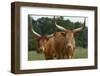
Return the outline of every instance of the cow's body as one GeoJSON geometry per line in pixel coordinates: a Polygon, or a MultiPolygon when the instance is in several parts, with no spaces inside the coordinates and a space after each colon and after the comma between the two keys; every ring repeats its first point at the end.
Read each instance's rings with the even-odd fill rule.
{"type": "Polygon", "coordinates": [[[63,59],[64,57],[65,45],[65,37],[63,37],[61,33],[63,32],[55,32],[54,37],[54,43],[55,47],[54,45],[56,53],[56,58],[59,59],[63,59]]]}
{"type": "Polygon", "coordinates": [[[55,46],[54,41],[55,43],[54,38],[55,37],[52,37],[48,39],[47,43],[46,43],[44,48],[46,49],[44,49],[45,59],[54,59],[56,55],[55,47],[53,46],[55,46]]]}

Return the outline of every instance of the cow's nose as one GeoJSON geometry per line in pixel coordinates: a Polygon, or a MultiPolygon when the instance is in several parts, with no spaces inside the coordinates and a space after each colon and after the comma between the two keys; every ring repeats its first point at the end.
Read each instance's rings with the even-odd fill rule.
{"type": "Polygon", "coordinates": [[[71,48],[71,46],[68,46],[68,48],[71,48]]]}
{"type": "Polygon", "coordinates": [[[43,49],[41,48],[39,48],[39,52],[42,53],[43,51],[43,49]]]}
{"type": "Polygon", "coordinates": [[[45,48],[43,47],[40,48],[41,52],[44,52],[45,48]]]}
{"type": "Polygon", "coordinates": [[[70,44],[68,47],[69,48],[71,48],[70,44]]]}

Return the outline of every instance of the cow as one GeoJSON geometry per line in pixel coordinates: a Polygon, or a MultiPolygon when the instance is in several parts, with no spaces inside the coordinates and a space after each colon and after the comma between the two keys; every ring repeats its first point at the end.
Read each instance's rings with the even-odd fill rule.
{"type": "Polygon", "coordinates": [[[31,29],[32,33],[36,35],[38,37],[36,39],[38,43],[37,50],[36,49],[37,53],[44,53],[45,58],[46,60],[53,59],[55,58],[56,54],[55,53],[54,42],[54,38],[53,34],[47,35],[43,36],[45,35],[41,35],[38,33],[33,29],[33,28],[31,24],[31,29]]]}
{"type": "Polygon", "coordinates": [[[63,31],[64,32],[56,32],[54,35],[55,39],[54,37],[55,41],[55,48],[57,55],[56,53],[57,59],[67,59],[65,58],[69,59],[73,58],[76,46],[75,40],[75,36],[77,32],[78,33],[84,29],[85,27],[85,20],[83,26],[80,27],[72,30],[67,29],[63,27],[62,27],[56,23],[56,22],[55,20],[55,24],[57,28],[63,31]]]}

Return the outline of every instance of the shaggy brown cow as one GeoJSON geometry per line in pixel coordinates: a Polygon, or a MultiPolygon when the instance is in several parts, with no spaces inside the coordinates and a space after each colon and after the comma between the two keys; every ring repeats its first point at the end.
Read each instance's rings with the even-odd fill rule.
{"type": "Polygon", "coordinates": [[[43,36],[36,32],[35,31],[32,27],[31,25],[31,30],[33,33],[34,34],[37,36],[37,39],[36,39],[38,43],[37,49],[37,53],[42,53],[43,52],[45,56],[45,58],[46,60],[50,59],[54,59],[55,57],[55,52],[54,43],[54,39],[53,34],[49,35],[43,36]]]}
{"type": "Polygon", "coordinates": [[[60,26],[56,24],[56,21],[55,23],[56,27],[64,31],[65,32],[56,32],[55,35],[55,49],[57,54],[57,58],[60,59],[65,58],[69,59],[73,57],[75,50],[76,45],[75,44],[75,34],[83,30],[85,26],[85,22],[84,20],[84,25],[81,27],[76,29],[70,30],[67,29],[60,26]]]}
{"type": "Polygon", "coordinates": [[[54,59],[55,55],[54,45],[54,41],[53,34],[47,35],[45,36],[41,35],[34,30],[32,26],[32,18],[29,19],[31,20],[30,23],[29,30],[34,34],[37,36],[36,39],[38,43],[37,50],[36,49],[37,53],[42,53],[43,52],[45,56],[45,59],[54,59]]]}

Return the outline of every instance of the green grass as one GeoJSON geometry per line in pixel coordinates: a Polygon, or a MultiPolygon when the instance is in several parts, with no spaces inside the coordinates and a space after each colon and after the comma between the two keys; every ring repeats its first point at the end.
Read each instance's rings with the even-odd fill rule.
{"type": "Polygon", "coordinates": [[[45,58],[44,59],[44,54],[43,53],[39,54],[34,51],[29,51],[28,54],[28,60],[44,60],[45,58]]]}
{"type": "MultiPolygon", "coordinates": [[[[75,51],[73,59],[86,58],[88,57],[88,52],[87,48],[85,48],[77,47],[75,51]]],[[[44,54],[42,53],[43,54],[39,54],[34,51],[29,51],[28,54],[28,60],[31,60],[29,61],[34,60],[45,60],[44,54]]]]}
{"type": "Polygon", "coordinates": [[[73,59],[74,58],[88,58],[88,52],[87,48],[85,48],[77,47],[75,51],[73,59]]]}

